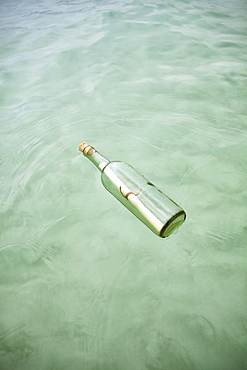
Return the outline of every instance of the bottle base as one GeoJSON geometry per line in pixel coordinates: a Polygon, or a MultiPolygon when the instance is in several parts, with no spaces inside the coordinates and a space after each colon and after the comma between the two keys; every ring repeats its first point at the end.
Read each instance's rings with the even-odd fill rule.
{"type": "Polygon", "coordinates": [[[179,228],[181,224],[185,221],[186,217],[186,215],[184,211],[180,211],[180,212],[173,216],[164,226],[161,230],[159,235],[161,238],[165,238],[172,234],[175,230],[175,229],[179,228]]]}

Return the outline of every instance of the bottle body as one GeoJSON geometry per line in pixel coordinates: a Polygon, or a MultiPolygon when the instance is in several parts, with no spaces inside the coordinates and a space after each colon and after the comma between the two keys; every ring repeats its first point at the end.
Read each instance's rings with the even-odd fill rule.
{"type": "Polygon", "coordinates": [[[126,163],[120,162],[109,162],[104,168],[101,174],[101,179],[105,188],[150,229],[157,235],[163,238],[168,236],[184,222],[186,215],[182,208],[179,206],[163,193],[154,185],[132,167],[126,163]]]}
{"type": "Polygon", "coordinates": [[[183,209],[158,189],[142,175],[129,165],[123,162],[111,162],[104,157],[88,144],[84,142],[79,146],[79,150],[101,171],[101,180],[104,187],[130,211],[151,230],[160,237],[165,238],[171,234],[184,222],[186,215],[183,209]]]}

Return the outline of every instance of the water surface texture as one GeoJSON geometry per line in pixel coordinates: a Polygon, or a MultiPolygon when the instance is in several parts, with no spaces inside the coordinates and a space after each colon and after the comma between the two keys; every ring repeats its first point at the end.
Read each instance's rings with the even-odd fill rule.
{"type": "Polygon", "coordinates": [[[0,369],[7,370],[238,370],[246,369],[247,347],[246,249],[247,235],[247,89],[246,85],[247,69],[247,2],[243,0],[114,1],[54,0],[0,0],[1,51],[0,56],[1,123],[0,173],[0,369]],[[179,231],[167,239],[157,238],[102,187],[99,172],[77,149],[81,141],[87,141],[111,160],[122,160],[132,165],[185,209],[188,218],[179,231]]]}

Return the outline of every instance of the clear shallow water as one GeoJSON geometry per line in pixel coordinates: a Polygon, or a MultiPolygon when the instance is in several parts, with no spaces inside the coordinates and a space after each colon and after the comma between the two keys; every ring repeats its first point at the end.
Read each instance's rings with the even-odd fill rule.
{"type": "Polygon", "coordinates": [[[0,202],[0,284],[0,363],[2,369],[146,369],[150,370],[195,369],[246,369],[246,243],[247,239],[246,174],[247,155],[246,100],[246,24],[247,6],[245,1],[155,1],[148,4],[141,1],[46,1],[2,1],[0,5],[1,23],[0,85],[1,93],[0,202]],[[100,174],[77,150],[78,144],[85,139],[109,159],[127,161],[187,210],[188,219],[178,232],[166,240],[157,238],[105,191],[100,182],[100,174]]]}

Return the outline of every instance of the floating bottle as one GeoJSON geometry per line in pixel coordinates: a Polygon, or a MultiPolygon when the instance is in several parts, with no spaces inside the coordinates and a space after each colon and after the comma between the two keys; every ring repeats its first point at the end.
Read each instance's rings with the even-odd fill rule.
{"type": "Polygon", "coordinates": [[[101,180],[105,188],[114,196],[141,221],[159,237],[164,238],[173,233],[184,221],[186,217],[185,211],[178,205],[163,193],[152,183],[139,173],[131,166],[123,162],[111,162],[103,156],[87,143],[84,142],[79,145],[79,149],[101,172],[101,180]]]}

